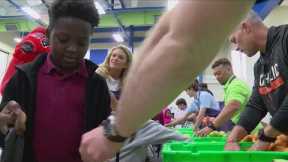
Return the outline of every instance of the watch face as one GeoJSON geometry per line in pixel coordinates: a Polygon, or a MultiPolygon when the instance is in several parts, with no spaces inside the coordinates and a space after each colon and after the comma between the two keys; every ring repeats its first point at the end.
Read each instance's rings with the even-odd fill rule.
{"type": "Polygon", "coordinates": [[[108,120],[104,120],[102,123],[103,127],[104,127],[104,131],[105,135],[111,136],[112,134],[112,127],[110,122],[109,119],[108,120]]]}
{"type": "Polygon", "coordinates": [[[126,139],[126,138],[121,136],[116,133],[117,132],[113,130],[113,127],[111,123],[111,119],[110,121],[109,118],[108,119],[103,121],[102,124],[102,125],[104,129],[104,134],[106,138],[113,142],[121,143],[125,141],[126,139]]]}

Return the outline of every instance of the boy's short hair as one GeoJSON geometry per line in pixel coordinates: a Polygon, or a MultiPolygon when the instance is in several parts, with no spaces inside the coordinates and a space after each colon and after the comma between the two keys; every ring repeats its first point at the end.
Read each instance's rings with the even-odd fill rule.
{"type": "Polygon", "coordinates": [[[221,65],[226,66],[230,66],[231,67],[232,66],[230,61],[226,58],[221,58],[217,60],[212,64],[212,69],[213,69],[221,65]]]}
{"type": "Polygon", "coordinates": [[[188,89],[193,89],[194,91],[198,91],[199,89],[199,82],[196,78],[191,85],[186,89],[190,90],[188,89]]]}
{"type": "Polygon", "coordinates": [[[49,11],[49,29],[53,28],[57,20],[62,17],[74,17],[86,21],[91,24],[92,28],[98,26],[99,22],[99,15],[94,3],[93,0],[55,0],[49,8],[48,13],[49,11]]]}
{"type": "Polygon", "coordinates": [[[185,99],[183,98],[179,98],[176,102],[176,104],[177,106],[181,104],[186,105],[187,105],[187,103],[185,99]]]}

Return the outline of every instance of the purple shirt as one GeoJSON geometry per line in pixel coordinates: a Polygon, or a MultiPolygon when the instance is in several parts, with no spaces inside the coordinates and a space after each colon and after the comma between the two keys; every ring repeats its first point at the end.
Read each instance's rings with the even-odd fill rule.
{"type": "Polygon", "coordinates": [[[84,61],[81,62],[81,66],[77,70],[72,73],[68,74],[61,73],[53,64],[48,56],[45,62],[38,72],[37,81],[37,94],[34,127],[33,146],[36,162],[82,162],[80,156],[78,149],[80,144],[81,136],[83,132],[85,121],[85,91],[86,81],[88,77],[88,73],[84,61]]]}

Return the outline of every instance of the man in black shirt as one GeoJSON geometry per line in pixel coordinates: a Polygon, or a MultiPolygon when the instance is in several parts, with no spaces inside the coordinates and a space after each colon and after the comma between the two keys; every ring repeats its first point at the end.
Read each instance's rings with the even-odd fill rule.
{"type": "Polygon", "coordinates": [[[243,51],[248,57],[252,57],[260,50],[260,57],[254,67],[254,74],[255,80],[252,95],[244,111],[241,115],[240,119],[237,125],[235,126],[227,140],[227,143],[225,149],[230,150],[238,150],[239,148],[238,141],[253,130],[261,120],[268,112],[273,116],[270,123],[263,130],[259,132],[259,140],[251,148],[251,150],[268,150],[271,142],[274,142],[277,135],[288,132],[288,126],[286,123],[288,116],[288,97],[286,96],[288,88],[287,80],[288,78],[288,47],[287,49],[288,41],[288,25],[284,25],[269,28],[264,25],[261,20],[256,14],[251,12],[240,24],[234,33],[230,36],[230,41],[236,45],[238,50],[243,51]]]}

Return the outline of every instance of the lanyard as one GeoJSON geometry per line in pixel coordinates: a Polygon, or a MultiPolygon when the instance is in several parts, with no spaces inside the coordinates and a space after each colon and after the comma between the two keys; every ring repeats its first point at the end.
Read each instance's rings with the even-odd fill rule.
{"type": "Polygon", "coordinates": [[[228,86],[236,77],[234,74],[231,79],[228,81],[228,86]]]}

